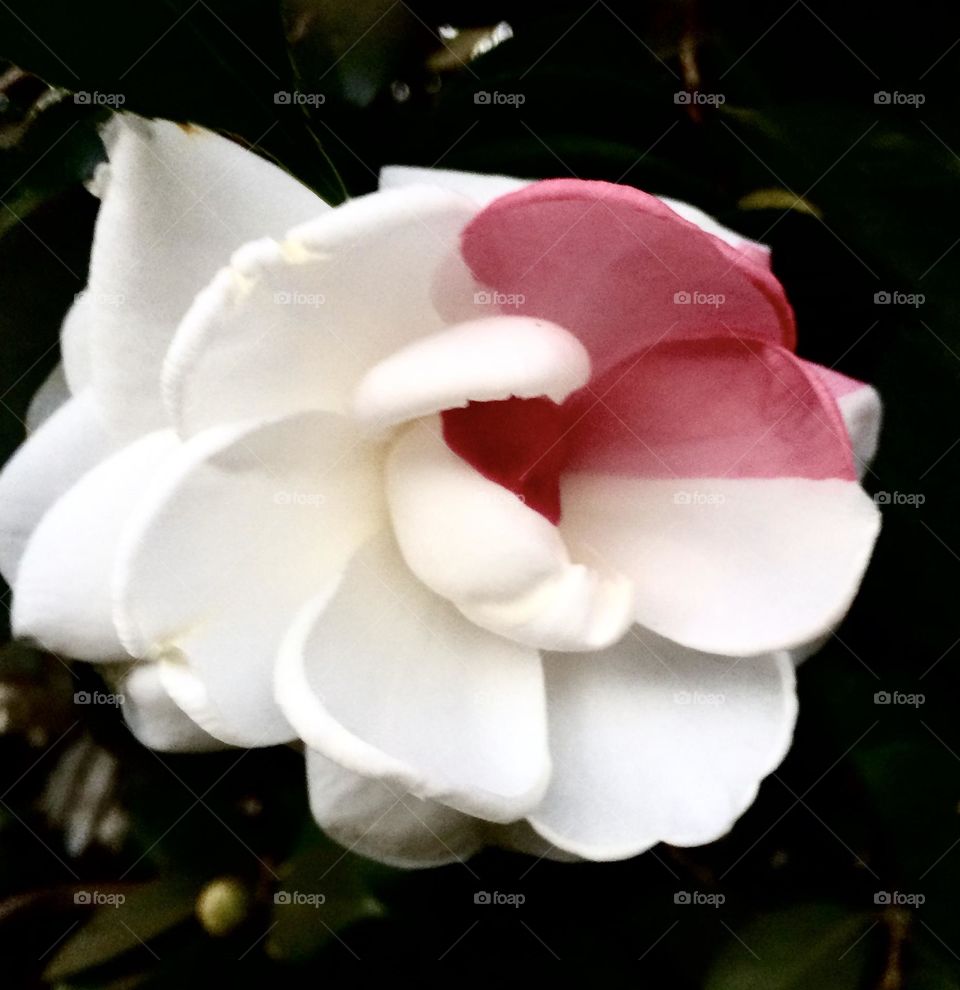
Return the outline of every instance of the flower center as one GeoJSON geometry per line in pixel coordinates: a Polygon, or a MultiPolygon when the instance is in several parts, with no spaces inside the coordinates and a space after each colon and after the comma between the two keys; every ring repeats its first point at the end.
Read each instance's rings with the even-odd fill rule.
{"type": "Polygon", "coordinates": [[[546,398],[511,398],[499,401],[470,402],[466,407],[445,410],[442,414],[444,438],[449,448],[488,479],[503,486],[555,525],[559,523],[561,513],[559,480],[567,455],[568,417],[563,407],[546,398]]]}

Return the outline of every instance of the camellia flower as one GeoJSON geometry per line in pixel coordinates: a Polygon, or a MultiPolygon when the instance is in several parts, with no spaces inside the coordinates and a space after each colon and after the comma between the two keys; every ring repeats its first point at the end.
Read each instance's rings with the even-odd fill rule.
{"type": "Polygon", "coordinates": [[[878,512],[856,478],[875,447],[880,403],[871,388],[794,356],[794,317],[764,248],[722,227],[692,207],[605,182],[537,181],[388,168],[377,192],[331,209],[282,171],[222,138],[191,127],[118,116],[106,134],[109,162],[93,183],[101,198],[88,283],[63,325],[63,378],[45,385],[31,414],[37,424],[0,479],[3,572],[14,588],[14,631],[75,659],[133,662],[123,687],[128,724],[147,745],[169,750],[304,742],[312,811],[329,834],[369,856],[406,865],[442,863],[492,842],[564,856],[615,860],[659,843],[704,844],[725,833],[787,751],[795,719],[794,662],[844,617],[878,536],[878,512]]]}

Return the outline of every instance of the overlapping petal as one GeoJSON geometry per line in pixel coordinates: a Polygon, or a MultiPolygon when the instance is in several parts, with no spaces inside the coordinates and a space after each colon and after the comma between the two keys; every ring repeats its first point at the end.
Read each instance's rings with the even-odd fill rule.
{"type": "Polygon", "coordinates": [[[159,663],[136,663],[121,681],[122,711],[127,724],[133,734],[144,745],[160,752],[200,752],[224,748],[224,744],[203,730],[173,699],[164,684],[159,663]]]}
{"type": "Polygon", "coordinates": [[[754,799],[760,781],[780,763],[790,743],[796,712],[792,663],[785,653],[739,660],[691,651],[647,632],[629,635],[611,649],[587,655],[554,654],[544,657],[554,774],[542,804],[529,817],[535,829],[557,847],[592,860],[614,860],[637,854],[660,842],[683,846],[703,844],[721,837],[754,799]]]}
{"type": "Polygon", "coordinates": [[[398,794],[409,793],[491,821],[510,822],[520,818],[540,801],[549,776],[543,673],[537,652],[492,634],[467,621],[448,602],[434,594],[408,570],[388,533],[371,540],[353,559],[345,575],[303,609],[283,644],[276,674],[277,700],[304,743],[353,773],[384,782],[398,794]]]}
{"type": "Polygon", "coordinates": [[[126,659],[129,655],[117,635],[113,619],[112,581],[114,564],[128,519],[149,489],[162,475],[179,445],[173,431],[156,431],[119,450],[88,471],[51,506],[32,533],[16,573],[11,621],[15,634],[33,639],[46,648],[79,659],[94,661],[126,659]]]}
{"type": "Polygon", "coordinates": [[[125,646],[133,656],[163,660],[174,675],[179,663],[193,673],[206,694],[197,700],[193,684],[171,684],[173,697],[196,719],[195,706],[212,708],[216,718],[202,720],[205,729],[232,744],[253,746],[288,741],[294,734],[272,698],[272,667],[282,636],[301,604],[341,571],[355,550],[382,522],[382,483],[376,450],[363,442],[347,420],[332,414],[310,413],[275,421],[239,424],[205,432],[180,448],[174,467],[150,493],[129,525],[118,559],[116,581],[117,620],[125,646]]]}
{"type": "Polygon", "coordinates": [[[634,479],[609,475],[577,474],[563,480],[563,535],[590,547],[599,564],[618,568],[632,579],[636,592],[635,621],[690,648],[728,655],[752,655],[800,645],[831,629],[844,615],[856,593],[879,531],[879,514],[872,500],[856,483],[837,479],[769,478],[634,479]]]}
{"type": "Polygon", "coordinates": [[[113,442],[102,426],[91,394],[85,393],[66,402],[33,431],[28,439],[7,462],[0,473],[0,572],[12,586],[27,541],[47,509],[85,473],[109,455],[114,448],[113,442]]]}
{"type": "Polygon", "coordinates": [[[697,301],[702,297],[722,300],[724,320],[738,338],[763,340],[793,348],[795,334],[792,312],[779,282],[767,269],[730,244],[688,222],[657,198],[624,186],[574,180],[548,180],[498,198],[481,211],[464,233],[463,254],[479,281],[518,302],[518,312],[552,320],[579,336],[590,354],[596,374],[602,374],[636,352],[661,340],[711,337],[717,334],[716,314],[697,301]]]}
{"type": "Polygon", "coordinates": [[[184,437],[208,426],[252,416],[277,416],[315,409],[348,412],[352,393],[365,371],[416,338],[440,331],[446,324],[444,311],[467,300],[472,308],[474,282],[458,253],[458,237],[477,208],[461,196],[434,188],[422,187],[358,198],[290,232],[282,242],[263,240],[247,245],[197,298],[179,329],[165,366],[164,387],[170,414],[184,437]]]}
{"type": "Polygon", "coordinates": [[[307,748],[306,760],[310,806],[315,818],[326,833],[353,852],[397,867],[418,868],[461,862],[483,847],[485,835],[484,824],[477,819],[432,800],[422,799],[398,789],[385,780],[351,772],[315,750],[307,748]]]}
{"type": "Polygon", "coordinates": [[[117,437],[127,439],[167,424],[159,387],[162,363],[177,326],[195,296],[239,245],[258,237],[275,235],[328,209],[325,203],[287,173],[223,137],[189,125],[116,114],[105,134],[109,163],[96,183],[102,200],[95,231],[88,286],[71,318],[71,331],[88,338],[87,368],[106,427],[117,437]]]}

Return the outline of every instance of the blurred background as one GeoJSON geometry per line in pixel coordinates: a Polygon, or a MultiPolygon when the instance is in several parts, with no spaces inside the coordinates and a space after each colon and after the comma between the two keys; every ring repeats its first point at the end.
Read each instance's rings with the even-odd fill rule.
{"type": "Polygon", "coordinates": [[[915,3],[891,13],[866,2],[638,2],[525,3],[299,0],[1,0],[0,31],[0,460],[22,441],[27,403],[56,362],[59,321],[84,283],[97,202],[82,185],[103,155],[96,127],[115,107],[219,129],[281,164],[332,202],[373,189],[382,164],[403,163],[538,177],[571,176],[617,181],[691,202],[773,249],[774,267],[797,311],[801,354],[877,385],[886,406],[880,454],[865,484],[883,506],[885,527],[863,589],[844,625],[799,673],[800,716],[793,750],[731,833],[710,847],[660,848],[625,863],[564,865],[494,850],[441,870],[404,872],[374,865],[331,844],[312,823],[305,801],[302,756],[292,748],[182,756],[157,754],[138,746],[93,668],[13,643],[0,647],[0,978],[9,987],[111,988],[317,985],[364,965],[389,978],[414,965],[501,978],[554,967],[613,985],[734,990],[960,988],[960,720],[958,714],[960,527],[956,510],[960,459],[960,105],[960,24],[951,6],[915,3]],[[522,894],[523,904],[476,904],[478,891],[522,894]],[[306,904],[293,891],[322,893],[306,904]]]}

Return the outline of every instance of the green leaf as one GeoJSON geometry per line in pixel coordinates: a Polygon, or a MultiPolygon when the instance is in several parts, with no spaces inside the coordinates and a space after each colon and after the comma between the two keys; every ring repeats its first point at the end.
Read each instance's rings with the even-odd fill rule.
{"type": "Polygon", "coordinates": [[[870,955],[882,927],[870,913],[851,912],[837,905],[824,903],[810,903],[763,915],[737,931],[715,962],[708,976],[705,990],[854,990],[861,986],[870,955]],[[876,927],[866,935],[872,924],[876,927]]]}
{"type": "Polygon", "coordinates": [[[312,956],[354,922],[383,915],[383,907],[371,892],[367,881],[364,863],[315,831],[315,837],[311,846],[287,862],[281,870],[281,881],[274,895],[273,924],[266,946],[267,953],[273,960],[300,961],[312,956]]]}
{"type": "MultiPolygon", "coordinates": [[[[52,983],[104,964],[129,951],[142,946],[157,936],[190,918],[193,913],[197,889],[195,884],[182,880],[165,880],[122,892],[123,903],[98,906],[90,919],[72,934],[56,953],[44,972],[44,978],[52,983]]],[[[91,889],[90,897],[96,896],[91,889]]]]}

